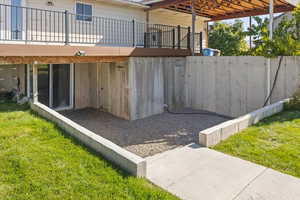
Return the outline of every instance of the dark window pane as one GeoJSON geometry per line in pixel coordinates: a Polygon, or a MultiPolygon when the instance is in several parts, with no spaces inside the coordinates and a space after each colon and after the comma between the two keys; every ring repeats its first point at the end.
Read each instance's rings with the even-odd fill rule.
{"type": "Polygon", "coordinates": [[[83,20],[83,12],[84,8],[83,10],[83,4],[77,3],[76,6],[76,19],[79,20],[83,20]]]}
{"type": "Polygon", "coordinates": [[[39,65],[38,68],[38,101],[43,104],[47,106],[49,106],[49,68],[50,70],[49,65],[39,65]]]}
{"type": "Polygon", "coordinates": [[[53,67],[53,107],[56,108],[66,107],[70,106],[70,65],[68,64],[54,64],[53,67]]]}
{"type": "Polygon", "coordinates": [[[90,5],[85,5],[84,8],[84,13],[86,22],[87,21],[92,21],[92,6],[90,5]]]}
{"type": "Polygon", "coordinates": [[[88,21],[92,21],[92,5],[85,4],[79,3],[77,3],[76,6],[76,14],[77,14],[76,18],[77,20],[88,21]]]}

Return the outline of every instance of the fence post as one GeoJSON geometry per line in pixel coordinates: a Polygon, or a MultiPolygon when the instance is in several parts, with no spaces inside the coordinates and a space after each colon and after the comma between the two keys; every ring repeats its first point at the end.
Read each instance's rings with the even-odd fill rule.
{"type": "Polygon", "coordinates": [[[203,46],[203,34],[202,36],[203,32],[200,32],[200,52],[202,56],[203,46]]]}
{"type": "Polygon", "coordinates": [[[182,48],[181,47],[181,29],[180,25],[177,26],[178,38],[178,49],[182,48]]]}
{"type": "Polygon", "coordinates": [[[68,45],[69,43],[69,15],[67,10],[66,9],[64,13],[65,17],[65,45],[68,45]]]}
{"type": "Polygon", "coordinates": [[[191,29],[192,28],[188,27],[187,40],[187,49],[191,49],[191,29]]]}
{"type": "Polygon", "coordinates": [[[133,47],[135,47],[135,21],[133,18],[132,22],[133,30],[132,28],[133,35],[133,39],[132,37],[133,41],[133,47]]]}
{"type": "Polygon", "coordinates": [[[172,46],[174,50],[175,46],[175,29],[176,28],[172,29],[172,42],[173,46],[172,46]]]}

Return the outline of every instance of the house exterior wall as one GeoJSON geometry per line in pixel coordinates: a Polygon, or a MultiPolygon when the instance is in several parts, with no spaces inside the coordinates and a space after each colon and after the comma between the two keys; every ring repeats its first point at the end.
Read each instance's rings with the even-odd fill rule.
{"type": "Polygon", "coordinates": [[[72,13],[76,13],[75,6],[76,8],[76,2],[82,2],[90,4],[93,6],[93,15],[96,16],[101,16],[109,18],[114,18],[126,20],[139,19],[144,21],[145,19],[145,14],[142,8],[131,7],[123,5],[119,5],[113,4],[108,1],[83,0],[53,0],[54,6],[47,6],[47,1],[49,0],[24,0],[28,2],[25,3],[27,7],[30,7],[50,10],[54,10],[63,11],[67,10],[72,13]]]}
{"type": "MultiPolygon", "coordinates": [[[[164,24],[176,26],[179,25],[189,27],[187,26],[191,26],[192,19],[191,15],[183,13],[180,13],[164,9],[156,9],[158,10],[154,10],[149,13],[149,22],[155,24],[164,24]]],[[[200,17],[197,17],[196,24],[196,32],[204,31],[203,30],[203,28],[204,18],[200,17]]]]}

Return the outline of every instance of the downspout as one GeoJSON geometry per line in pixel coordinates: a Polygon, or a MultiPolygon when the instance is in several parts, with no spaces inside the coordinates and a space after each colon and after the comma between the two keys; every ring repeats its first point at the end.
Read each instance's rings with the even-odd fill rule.
{"type": "MultiPolygon", "coordinates": [[[[274,10],[274,0],[270,0],[269,3],[269,19],[270,17],[269,26],[269,37],[271,41],[273,38],[273,22],[274,14],[273,16],[274,10]]],[[[267,99],[270,95],[271,91],[271,60],[269,57],[267,60],[267,99]]],[[[269,106],[271,102],[270,99],[272,98],[269,98],[267,102],[267,103],[269,106]]]]}

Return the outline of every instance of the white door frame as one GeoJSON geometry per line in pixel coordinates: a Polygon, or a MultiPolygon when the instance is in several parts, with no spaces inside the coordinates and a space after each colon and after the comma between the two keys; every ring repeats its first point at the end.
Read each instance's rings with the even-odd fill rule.
{"type": "MultiPolygon", "coordinates": [[[[70,105],[65,107],[60,107],[54,109],[57,111],[68,110],[73,109],[74,105],[74,97],[73,99],[74,93],[74,63],[71,63],[70,66],[70,86],[69,90],[70,100],[70,105]]],[[[49,105],[51,109],[53,105],[53,64],[50,64],[49,85],[49,105]]]]}
{"type": "MultiPolygon", "coordinates": [[[[59,107],[54,109],[54,110],[59,111],[65,110],[69,110],[74,108],[74,68],[74,63],[71,63],[70,66],[70,89],[69,93],[70,97],[70,105],[65,107],[59,107]]],[[[52,108],[53,106],[53,64],[48,64],[49,66],[49,107],[52,108]]],[[[31,76],[30,72],[32,68],[32,65],[27,65],[27,96],[30,97],[31,86],[30,82],[31,76]]]]}

